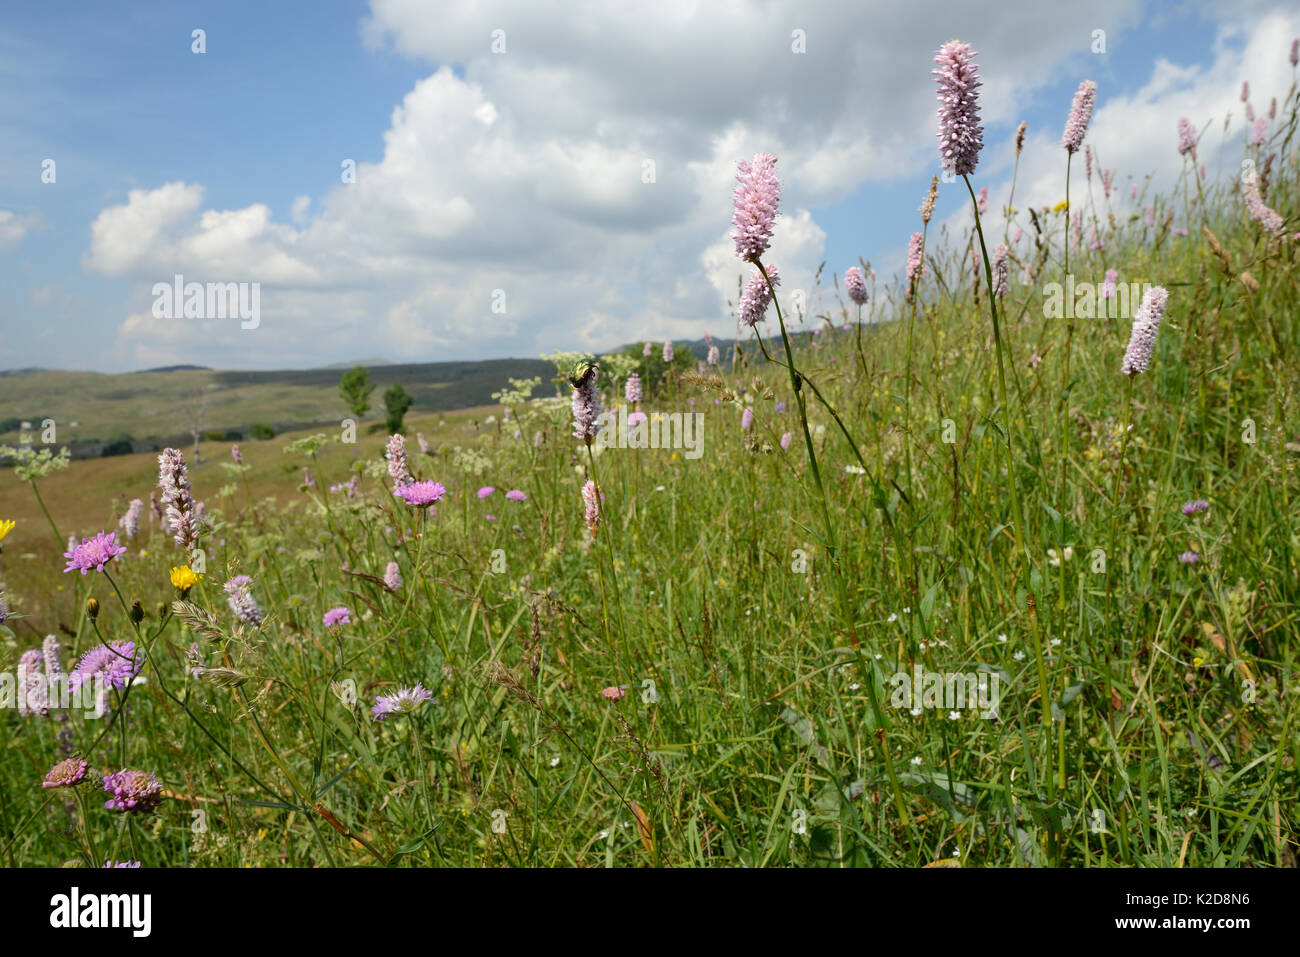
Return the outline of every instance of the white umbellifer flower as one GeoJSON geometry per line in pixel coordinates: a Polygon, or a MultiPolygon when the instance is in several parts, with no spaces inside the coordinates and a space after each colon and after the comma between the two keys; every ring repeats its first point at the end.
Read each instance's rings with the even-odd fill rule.
{"type": "Polygon", "coordinates": [[[887,619],[887,622],[890,623],[896,622],[899,616],[895,613],[891,613],[887,619]]]}
{"type": "Polygon", "coordinates": [[[1049,645],[1053,647],[1059,646],[1061,644],[1061,640],[1055,638],[1050,640],[1049,645]]]}
{"type": "Polygon", "coordinates": [[[1016,651],[1013,656],[1014,660],[1021,661],[1026,657],[1024,651],[1016,651]]]}
{"type": "Polygon", "coordinates": [[[949,712],[948,715],[949,720],[955,721],[961,719],[961,713],[955,710],[949,712]]]}
{"type": "Polygon", "coordinates": [[[1004,633],[997,635],[997,640],[1003,643],[1007,642],[1007,635],[1004,633]]]}
{"type": "Polygon", "coordinates": [[[550,766],[554,767],[559,766],[561,759],[558,755],[550,760],[550,766]]]}
{"type": "Polygon", "coordinates": [[[912,765],[919,766],[922,764],[922,759],[919,755],[913,757],[910,762],[912,765]]]}
{"type": "Polygon", "coordinates": [[[849,689],[855,691],[860,689],[860,684],[855,682],[855,683],[850,684],[849,689]]]}
{"type": "Polygon", "coordinates": [[[918,707],[915,707],[909,711],[912,716],[920,716],[922,713],[922,708],[918,707]]]}

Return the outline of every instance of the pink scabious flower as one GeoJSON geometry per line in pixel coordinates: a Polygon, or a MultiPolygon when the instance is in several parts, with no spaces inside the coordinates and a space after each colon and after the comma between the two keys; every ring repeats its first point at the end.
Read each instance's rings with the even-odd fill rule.
{"type": "Polygon", "coordinates": [[[18,696],[17,709],[21,717],[44,716],[49,714],[49,693],[50,687],[41,671],[42,656],[40,651],[33,649],[23,653],[19,658],[17,688],[18,696]]]}
{"type": "Polygon", "coordinates": [[[244,462],[240,448],[238,444],[233,444],[231,448],[231,455],[234,462],[238,465],[243,465],[244,462]]]}
{"type": "Polygon", "coordinates": [[[1276,235],[1282,232],[1284,225],[1283,217],[1265,204],[1260,195],[1256,178],[1252,175],[1247,178],[1242,187],[1243,196],[1246,204],[1249,217],[1270,233],[1276,235]]]}
{"type": "Polygon", "coordinates": [[[626,693],[626,688],[622,686],[611,686],[604,688],[601,692],[602,696],[608,700],[618,700],[624,697],[626,693]]]}
{"type": "MultiPolygon", "coordinates": [[[[576,385],[572,386],[571,408],[573,419],[573,436],[590,446],[598,434],[598,420],[601,414],[601,405],[596,383],[599,373],[598,368],[592,366],[583,376],[576,385]]],[[[665,347],[665,353],[670,351],[670,345],[665,347]]],[[[670,355],[664,361],[671,361],[670,355]]]]}
{"type": "Polygon", "coordinates": [[[1070,113],[1063,133],[1062,146],[1070,153],[1076,152],[1081,146],[1094,108],[1096,92],[1096,82],[1089,80],[1081,82],[1074,96],[1070,113]]]}
{"type": "Polygon", "coordinates": [[[199,534],[199,526],[183,453],[176,448],[165,448],[158,457],[159,469],[158,487],[161,494],[162,504],[166,506],[167,526],[173,534],[177,545],[192,553],[196,545],[199,534]]]}
{"type": "Polygon", "coordinates": [[[42,781],[42,787],[49,788],[71,787],[80,783],[84,780],[89,763],[84,759],[72,757],[61,761],[54,765],[42,781]]]}
{"type": "Polygon", "coordinates": [[[125,769],[103,777],[103,787],[111,796],[104,806],[107,810],[130,813],[147,813],[156,809],[163,799],[162,785],[152,773],[136,770],[125,769]]]}
{"type": "Polygon", "coordinates": [[[512,489],[507,492],[505,496],[508,500],[521,502],[526,500],[527,496],[523,491],[516,489],[512,489]]]}
{"type": "Polygon", "coordinates": [[[1166,308],[1168,296],[1167,290],[1160,286],[1154,286],[1145,293],[1140,307],[1134,318],[1130,340],[1122,364],[1122,373],[1130,377],[1147,372],[1160,324],[1166,308]]]}
{"type": "Polygon", "coordinates": [[[93,538],[83,539],[81,543],[64,554],[67,564],[63,572],[80,571],[83,575],[92,569],[103,572],[107,564],[111,562],[118,556],[126,552],[126,548],[117,544],[114,532],[100,532],[93,538]]]}
{"type": "Polygon", "coordinates": [[[647,421],[647,417],[645,413],[640,411],[634,411],[629,414],[627,420],[627,425],[631,427],[643,422],[647,421]]]}
{"type": "Polygon", "coordinates": [[[628,403],[637,403],[642,401],[643,396],[640,378],[638,373],[632,371],[625,383],[625,398],[628,403]]]}
{"type": "Polygon", "coordinates": [[[1103,299],[1109,299],[1113,297],[1115,293],[1118,274],[1116,269],[1108,269],[1105,274],[1101,294],[1103,299]]]}
{"type": "Polygon", "coordinates": [[[1005,244],[1000,243],[994,246],[992,268],[994,280],[994,294],[999,297],[1003,297],[1007,294],[1009,282],[1008,249],[1005,244]]]}
{"type": "Polygon", "coordinates": [[[845,288],[850,300],[860,307],[868,301],[868,292],[865,280],[859,266],[848,267],[844,275],[845,288]]]}
{"type": "Polygon", "coordinates": [[[731,237],[735,244],[736,255],[744,261],[756,261],[769,247],[779,206],[781,187],[775,172],[776,157],[764,151],[755,155],[752,161],[741,161],[738,165],[737,184],[733,191],[733,212],[731,237]]]}
{"type": "Polygon", "coordinates": [[[743,291],[737,310],[739,325],[753,328],[758,321],[762,320],[768,306],[772,300],[772,287],[781,284],[777,267],[773,264],[768,264],[765,268],[771,284],[763,277],[762,272],[755,268],[743,291]]]}
{"type": "Polygon", "coordinates": [[[943,45],[934,59],[939,67],[931,72],[937,79],[939,149],[944,169],[957,175],[967,175],[975,171],[983,144],[978,101],[978,90],[981,84],[974,58],[977,54],[965,43],[954,39],[943,45]]]}
{"type": "Polygon", "coordinates": [[[84,654],[69,676],[69,689],[77,691],[87,684],[99,683],[102,687],[122,691],[140,671],[143,664],[143,652],[137,652],[135,642],[128,641],[96,646],[84,654]]]}
{"type": "Polygon", "coordinates": [[[1261,146],[1266,142],[1268,134],[1269,122],[1267,117],[1260,117],[1253,122],[1249,136],[1248,145],[1254,147],[1261,146]]]}
{"type": "Polygon", "coordinates": [[[409,469],[405,445],[405,437],[399,433],[390,436],[386,448],[385,455],[388,465],[388,473],[396,489],[411,484],[413,479],[409,469]]]}
{"type": "Polygon", "coordinates": [[[706,360],[708,366],[719,366],[720,357],[719,348],[715,345],[709,345],[706,360]]]}
{"type": "Polygon", "coordinates": [[[386,587],[391,591],[397,592],[402,587],[402,579],[399,564],[395,561],[391,561],[387,563],[384,575],[384,582],[386,587]]]}
{"type": "Polygon", "coordinates": [[[255,628],[260,626],[265,618],[251,593],[251,578],[246,575],[239,575],[230,579],[224,584],[223,589],[227,596],[229,607],[237,619],[244,624],[255,628]]]}
{"type": "Polygon", "coordinates": [[[142,499],[132,499],[118,526],[123,530],[126,539],[134,538],[139,532],[139,523],[143,508],[142,499]]]}
{"type": "Polygon", "coordinates": [[[1188,551],[1181,553],[1178,557],[1178,562],[1185,564],[1196,564],[1200,562],[1201,557],[1196,551],[1188,551]]]}
{"type": "Polygon", "coordinates": [[[752,427],[754,419],[754,415],[752,407],[747,406],[742,413],[742,421],[741,419],[742,430],[747,431],[752,427]]]}
{"type": "Polygon", "coordinates": [[[588,480],[582,488],[582,496],[585,507],[585,522],[593,541],[596,537],[600,522],[600,511],[599,504],[600,494],[594,481],[588,480]]]}
{"type": "Polygon", "coordinates": [[[789,450],[793,437],[791,432],[784,432],[780,439],[780,445],[783,450],[789,450]]]}
{"type": "Polygon", "coordinates": [[[327,610],[323,617],[323,625],[328,628],[338,627],[352,623],[351,610],[346,607],[341,606],[327,610]]]}
{"type": "Polygon", "coordinates": [[[1179,137],[1178,150],[1181,155],[1185,156],[1190,155],[1195,161],[1196,157],[1197,136],[1195,128],[1188,117],[1179,118],[1178,125],[1179,137]]]}
{"type": "Polygon", "coordinates": [[[1191,516],[1208,510],[1210,506],[1207,500],[1192,500],[1187,502],[1182,506],[1181,511],[1184,516],[1191,516]]]}
{"type": "Polygon", "coordinates": [[[487,486],[479,488],[476,494],[478,499],[483,499],[492,495],[497,490],[493,487],[487,486]]]}
{"type": "Polygon", "coordinates": [[[418,482],[412,482],[398,488],[394,493],[396,497],[400,497],[409,507],[427,507],[439,502],[446,494],[446,488],[439,482],[426,480],[418,482]]]}
{"type": "Polygon", "coordinates": [[[412,688],[403,688],[389,695],[379,695],[371,709],[372,721],[381,721],[392,715],[400,715],[414,713],[431,699],[433,693],[418,683],[412,688]]]}

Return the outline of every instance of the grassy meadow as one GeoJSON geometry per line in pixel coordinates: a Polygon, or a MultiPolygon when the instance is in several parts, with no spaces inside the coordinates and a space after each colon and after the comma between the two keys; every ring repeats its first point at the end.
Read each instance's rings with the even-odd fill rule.
{"type": "MultiPolygon", "coordinates": [[[[926,230],[925,268],[911,297],[903,280],[877,286],[887,321],[860,327],[837,282],[800,324],[781,292],[734,362],[644,382],[639,411],[703,415],[702,456],[677,448],[600,448],[575,438],[569,400],[510,394],[501,406],[408,420],[406,448],[413,477],[444,483],[447,496],[426,512],[395,497],[379,434],[344,445],[336,428],[241,444],[244,469],[213,442],[189,477],[203,505],[203,576],[181,602],[168,570],[192,560],[149,514],[157,456],[79,461],[36,481],[56,534],[27,482],[0,474],[0,518],[18,522],[0,545],[0,576],[11,617],[0,628],[0,669],[55,634],[65,670],[99,643],[133,641],[145,654],[137,683],[113,692],[108,716],[0,714],[0,857],[9,866],[141,862],[145,867],[450,866],[1296,867],[1300,825],[1297,797],[1300,564],[1300,273],[1294,227],[1276,236],[1248,217],[1242,182],[1203,180],[1190,160],[1176,189],[1132,213],[1074,155],[1069,194],[1089,236],[1075,244],[1065,208],[1003,211],[1009,198],[992,196],[979,233],[926,230]],[[1046,318],[1051,282],[1102,283],[1112,268],[1118,281],[1165,287],[1169,302],[1145,373],[1121,373],[1133,316],[1046,318]],[[139,533],[104,571],[62,572],[66,535],[114,531],[130,498],[145,500],[139,533]],[[105,811],[99,778],[126,767],[156,774],[165,798],[150,815],[105,811]],[[418,685],[432,693],[429,702],[375,721],[376,698],[418,685]],[[264,621],[240,622],[222,587],[245,574],[264,621]],[[51,766],[74,755],[91,769],[79,788],[41,788],[51,766]],[[900,705],[898,676],[939,675],[940,691],[900,705]],[[1007,292],[989,300],[993,243],[1010,246],[1007,292]],[[953,677],[997,698],[992,709],[947,695],[953,677]],[[601,490],[594,523],[583,511],[585,482],[601,490]],[[326,612],[342,606],[351,621],[326,626],[326,612]]],[[[1266,144],[1249,148],[1264,202],[1287,218],[1300,208],[1294,88],[1266,144]]],[[[605,410],[625,401],[626,368],[600,366],[605,410]]],[[[1172,121],[1167,163],[1179,163],[1172,121]]]]}

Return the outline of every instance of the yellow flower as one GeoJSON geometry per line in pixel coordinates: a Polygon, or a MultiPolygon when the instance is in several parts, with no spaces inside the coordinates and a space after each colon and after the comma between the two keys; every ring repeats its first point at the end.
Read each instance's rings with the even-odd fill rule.
{"type": "Polygon", "coordinates": [[[1052,212],[1060,212],[1068,210],[1069,204],[1065,201],[1061,201],[1056,204],[1053,208],[1052,212]]]}
{"type": "Polygon", "coordinates": [[[16,522],[12,520],[0,521],[0,540],[1,542],[15,526],[16,522]]]}
{"type": "Polygon", "coordinates": [[[183,595],[189,591],[198,582],[201,577],[192,571],[188,565],[171,568],[170,579],[173,586],[183,595]]]}

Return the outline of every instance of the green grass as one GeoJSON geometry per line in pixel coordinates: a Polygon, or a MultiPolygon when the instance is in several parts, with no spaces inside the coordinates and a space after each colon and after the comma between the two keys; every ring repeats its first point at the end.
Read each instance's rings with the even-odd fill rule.
{"type": "MultiPolygon", "coordinates": [[[[838,411],[863,456],[859,462],[827,410],[810,396],[808,410],[838,556],[830,557],[787,373],[748,347],[735,371],[666,383],[643,408],[705,413],[704,456],[695,462],[667,450],[606,450],[593,458],[572,438],[565,404],[529,401],[492,428],[449,416],[438,455],[411,455],[416,473],[444,482],[453,494],[425,520],[395,502],[372,437],[359,499],[320,492],[347,477],[351,450],[331,442],[317,459],[282,452],[289,439],[244,445],[254,485],[206,466],[193,477],[208,514],[207,576],[188,599],[213,620],[204,637],[174,615],[166,570],[183,557],[151,525],[112,571],[126,601],[142,598],[147,683],[132,689],[112,722],[0,716],[0,855],[13,866],[136,859],[148,866],[414,865],[753,866],[1296,866],[1297,540],[1297,246],[1264,239],[1232,185],[1159,200],[1154,229],[1140,217],[1115,223],[1075,177],[1076,201],[1107,247],[1071,253],[1075,278],[1099,283],[1106,268],[1171,290],[1150,371],[1129,383],[1120,373],[1128,319],[1077,320],[1067,403],[1061,406],[1065,322],[1043,319],[1043,286],[1062,272],[1046,245],[1026,287],[1015,264],[1002,322],[1014,475],[1024,518],[1018,528],[1010,499],[987,289],[974,290],[967,259],[934,254],[914,312],[896,300],[895,322],[868,329],[860,345],[833,314],[813,343],[798,342],[795,363],[838,411]],[[110,815],[92,783],[82,804],[38,784],[60,753],[59,733],[100,772],[128,766],[158,773],[170,796],[152,817],[110,815]],[[999,718],[894,707],[891,674],[924,670],[998,676],[999,718]],[[268,619],[258,631],[234,624],[219,585],[247,573],[268,619]],[[436,701],[417,715],[370,721],[374,696],[421,681],[436,701]],[[207,663],[247,676],[237,689],[188,676],[184,651],[197,640],[207,663]],[[604,495],[600,533],[590,542],[579,492],[594,468],[604,495]],[[330,633],[320,616],[334,605],[350,606],[357,622],[330,633]],[[393,594],[376,581],[395,559],[405,583],[393,594]],[[1200,231],[1207,224],[1228,252],[1230,276],[1200,231]],[[1209,511],[1189,519],[1179,509],[1187,499],[1208,499],[1209,511]],[[754,431],[740,431],[741,408],[754,403],[754,431]],[[304,464],[315,470],[316,488],[298,488],[304,464]]],[[[1,660],[8,669],[43,633],[60,631],[66,657],[136,633],[104,575],[61,575],[55,540],[25,486],[9,481],[0,508],[24,509],[0,560],[15,616],[1,660]],[[81,611],[88,595],[101,603],[95,624],[81,611]]],[[[138,456],[129,477],[88,461],[45,480],[58,522],[66,494],[104,516],[81,532],[113,527],[113,496],[148,496],[151,462],[138,456]]],[[[1285,215],[1300,206],[1295,152],[1284,146],[1272,166],[1267,202],[1285,215]]],[[[1064,215],[1038,211],[1058,250],[1064,215]]]]}

